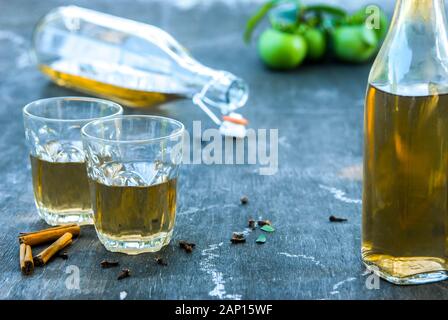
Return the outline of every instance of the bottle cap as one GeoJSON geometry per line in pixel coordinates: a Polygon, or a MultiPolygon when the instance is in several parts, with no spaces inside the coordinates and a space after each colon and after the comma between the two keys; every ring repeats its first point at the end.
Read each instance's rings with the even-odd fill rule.
{"type": "Polygon", "coordinates": [[[228,115],[223,116],[223,120],[220,126],[220,131],[222,135],[231,137],[240,138],[244,138],[246,135],[246,126],[249,122],[240,114],[232,112],[228,115]]]}

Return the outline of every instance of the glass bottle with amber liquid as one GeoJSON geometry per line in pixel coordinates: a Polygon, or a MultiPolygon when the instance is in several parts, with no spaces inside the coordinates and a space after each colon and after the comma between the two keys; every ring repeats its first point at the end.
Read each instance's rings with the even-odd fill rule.
{"type": "Polygon", "coordinates": [[[362,259],[369,268],[374,270],[383,278],[395,284],[419,284],[447,279],[448,237],[448,48],[447,25],[443,0],[398,0],[389,32],[372,68],[366,97],[364,127],[365,134],[364,149],[363,212],[362,259]]]}
{"type": "Polygon", "coordinates": [[[57,84],[111,100],[130,107],[150,107],[170,100],[182,98],[192,99],[193,103],[198,106],[219,126],[223,134],[237,137],[246,135],[244,127],[247,121],[236,110],[245,105],[248,98],[248,87],[245,81],[229,72],[214,69],[207,67],[195,60],[185,48],[170,35],[163,30],[155,26],[75,6],[64,6],[53,9],[42,18],[33,31],[32,52],[39,69],[57,84]]]}

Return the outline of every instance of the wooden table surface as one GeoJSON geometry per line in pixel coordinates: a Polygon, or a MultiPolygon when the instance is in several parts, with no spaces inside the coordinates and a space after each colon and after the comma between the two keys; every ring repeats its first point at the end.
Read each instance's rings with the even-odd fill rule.
{"type": "MultiPolygon", "coordinates": [[[[75,1],[79,5],[154,24],[165,29],[189,49],[198,60],[211,67],[231,71],[248,81],[251,91],[250,99],[244,113],[250,120],[251,128],[279,129],[279,167],[276,175],[264,176],[258,173],[259,165],[184,165],[181,170],[177,218],[173,242],[158,254],[167,260],[168,266],[163,267],[154,262],[155,254],[129,256],[107,252],[98,240],[92,227],[83,227],[81,236],[68,250],[69,260],[56,259],[43,268],[38,268],[31,277],[22,277],[18,267],[18,232],[45,228],[45,223],[39,220],[34,206],[29,164],[20,109],[27,103],[38,98],[80,94],[53,85],[38,72],[27,54],[33,26],[39,18],[52,8],[68,2],[52,0],[38,2],[0,0],[0,155],[0,299],[120,299],[120,294],[127,299],[408,299],[421,298],[442,299],[448,297],[448,286],[445,282],[420,286],[400,287],[381,281],[378,289],[369,289],[365,284],[370,278],[360,260],[361,184],[363,100],[370,65],[341,65],[305,66],[296,71],[281,73],[267,71],[258,60],[254,46],[248,47],[242,43],[241,36],[245,21],[256,5],[234,1],[183,1],[172,5],[164,1],[75,1]],[[247,244],[233,245],[229,241],[233,231],[244,231],[249,217],[270,219],[276,229],[262,246],[254,242],[261,231],[257,230],[249,234],[247,244]],[[101,269],[99,263],[105,258],[118,260],[122,267],[129,267],[133,276],[121,281],[116,280],[119,269],[101,269]],[[177,245],[178,239],[186,239],[198,244],[192,254],[186,254],[177,245]],[[73,270],[79,270],[79,289],[69,285],[73,270]],[[331,214],[348,218],[347,223],[329,223],[328,218],[331,214]],[[244,194],[249,196],[249,204],[241,207],[239,199],[244,194]]],[[[211,121],[189,101],[179,101],[141,112],[170,116],[182,121],[191,133],[193,120],[201,120],[203,129],[213,127],[211,121]]],[[[127,108],[126,113],[137,113],[127,108]]],[[[391,4],[385,7],[391,13],[391,4]]]]}

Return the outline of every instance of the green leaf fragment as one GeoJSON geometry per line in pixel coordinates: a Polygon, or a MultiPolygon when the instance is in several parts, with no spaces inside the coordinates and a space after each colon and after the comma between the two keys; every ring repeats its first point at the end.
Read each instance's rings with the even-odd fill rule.
{"type": "Polygon", "coordinates": [[[342,8],[330,5],[321,4],[319,5],[310,5],[306,6],[305,11],[308,12],[313,12],[323,14],[327,14],[338,17],[343,18],[347,16],[347,12],[343,9],[342,8]]]}
{"type": "Polygon", "coordinates": [[[266,3],[248,20],[244,34],[244,42],[249,43],[253,32],[255,28],[259,23],[272,8],[278,5],[279,0],[271,0],[266,3]]]}
{"type": "Polygon", "coordinates": [[[256,239],[256,243],[262,244],[266,242],[266,236],[262,234],[256,239]]]}
{"type": "Polygon", "coordinates": [[[260,228],[260,229],[266,232],[274,232],[275,230],[272,226],[268,225],[265,225],[260,228]]]}
{"type": "Polygon", "coordinates": [[[299,5],[293,5],[291,4],[287,6],[281,6],[274,9],[269,13],[268,17],[271,24],[274,29],[285,32],[293,33],[298,27],[298,18],[300,13],[300,9],[299,5]]]}

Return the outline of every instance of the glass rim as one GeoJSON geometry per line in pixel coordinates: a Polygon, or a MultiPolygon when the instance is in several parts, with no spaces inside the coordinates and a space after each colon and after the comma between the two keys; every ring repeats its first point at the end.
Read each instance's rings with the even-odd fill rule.
{"type": "Polygon", "coordinates": [[[175,138],[183,134],[185,127],[183,123],[177,120],[168,117],[152,115],[118,115],[113,117],[96,119],[84,125],[81,129],[81,135],[83,139],[89,140],[93,140],[102,142],[110,144],[141,144],[157,142],[163,140],[167,140],[175,138]],[[156,120],[160,121],[161,119],[179,126],[172,133],[167,135],[150,138],[141,139],[121,140],[116,140],[112,139],[102,138],[86,133],[87,127],[92,126],[98,125],[100,123],[111,122],[118,119],[126,120],[129,119],[137,119],[139,118],[156,120]]]}
{"type": "Polygon", "coordinates": [[[62,96],[60,97],[56,97],[46,98],[35,100],[27,104],[23,108],[23,114],[27,117],[31,119],[36,119],[41,121],[50,122],[72,123],[83,122],[90,122],[99,119],[114,117],[123,114],[123,107],[119,104],[115,102],[108,100],[99,98],[76,96],[62,96]],[[28,109],[37,103],[50,103],[57,100],[64,101],[74,101],[89,102],[100,103],[115,107],[118,109],[114,114],[98,117],[85,118],[71,119],[65,119],[48,117],[40,116],[33,114],[28,109]]]}

